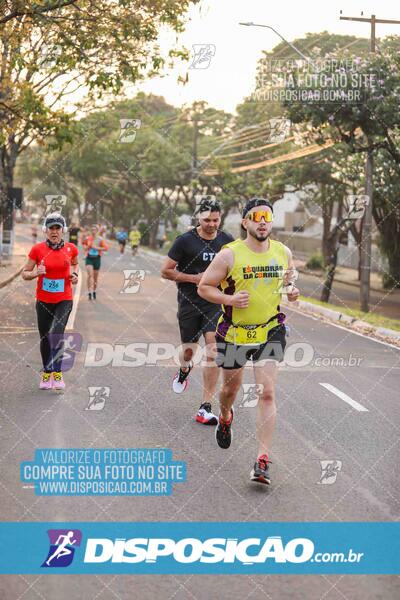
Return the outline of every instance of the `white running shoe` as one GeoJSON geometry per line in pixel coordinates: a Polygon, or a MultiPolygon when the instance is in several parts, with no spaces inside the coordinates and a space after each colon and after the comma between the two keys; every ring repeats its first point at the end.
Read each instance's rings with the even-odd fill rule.
{"type": "Polygon", "coordinates": [[[195,417],[196,421],[202,424],[209,425],[217,425],[218,421],[218,417],[212,413],[211,403],[206,402],[201,404],[199,409],[195,417]]]}
{"type": "Polygon", "coordinates": [[[187,388],[189,383],[188,378],[189,374],[193,367],[191,363],[187,371],[182,371],[181,367],[174,377],[172,386],[175,393],[180,394],[184,392],[187,388]]]}

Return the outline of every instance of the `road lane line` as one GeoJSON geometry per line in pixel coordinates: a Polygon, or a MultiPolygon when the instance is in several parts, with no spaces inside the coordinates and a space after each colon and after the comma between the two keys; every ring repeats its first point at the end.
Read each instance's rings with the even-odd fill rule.
{"type": "Polygon", "coordinates": [[[76,284],[75,293],[73,299],[73,307],[66,325],[66,331],[72,330],[74,326],[74,322],[79,302],[82,283],[83,270],[81,268],[78,274],[78,283],[76,284]]]}
{"type": "Polygon", "coordinates": [[[360,412],[369,412],[369,410],[365,407],[353,399],[343,392],[338,389],[334,386],[328,383],[318,383],[322,386],[336,395],[356,410],[360,412]]]}

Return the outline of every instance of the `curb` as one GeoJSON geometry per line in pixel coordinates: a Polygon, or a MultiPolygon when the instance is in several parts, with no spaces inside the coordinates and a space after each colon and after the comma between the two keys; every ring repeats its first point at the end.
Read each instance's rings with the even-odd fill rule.
{"type": "Polygon", "coordinates": [[[15,273],[6,279],[0,282],[0,289],[5,287],[10,283],[16,278],[19,276],[23,269],[23,266],[21,266],[15,273]]]}
{"type": "Polygon", "coordinates": [[[286,301],[281,302],[286,306],[291,306],[307,313],[318,315],[327,319],[333,321],[347,325],[351,329],[355,329],[360,330],[364,333],[375,336],[378,338],[390,339],[400,344],[400,331],[393,330],[381,327],[376,327],[366,322],[350,316],[349,315],[301,300],[297,300],[296,302],[290,303],[286,301]]]}
{"type": "Polygon", "coordinates": [[[168,255],[162,255],[155,252],[151,250],[148,250],[142,247],[141,250],[143,253],[153,258],[156,258],[162,261],[168,255]]]}

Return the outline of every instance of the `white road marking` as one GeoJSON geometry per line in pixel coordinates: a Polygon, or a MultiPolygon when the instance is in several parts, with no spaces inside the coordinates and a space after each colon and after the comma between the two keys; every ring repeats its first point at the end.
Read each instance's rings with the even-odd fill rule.
{"type": "Polygon", "coordinates": [[[74,322],[80,298],[81,289],[82,283],[83,270],[81,268],[78,274],[78,283],[76,284],[75,293],[73,299],[73,307],[68,320],[66,327],[66,331],[72,330],[74,326],[74,322]]]}
{"type": "Polygon", "coordinates": [[[339,397],[345,402],[351,406],[356,410],[360,412],[369,412],[369,410],[365,407],[353,399],[343,392],[338,389],[334,386],[328,383],[318,383],[322,386],[339,397]]]}

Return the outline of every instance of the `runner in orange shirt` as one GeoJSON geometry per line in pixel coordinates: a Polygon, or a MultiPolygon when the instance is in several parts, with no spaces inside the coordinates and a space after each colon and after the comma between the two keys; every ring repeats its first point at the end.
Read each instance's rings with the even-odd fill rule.
{"type": "Polygon", "coordinates": [[[98,278],[101,265],[101,260],[102,252],[106,252],[108,250],[108,246],[104,239],[99,232],[99,228],[96,224],[91,227],[91,234],[83,239],[83,244],[85,251],[85,260],[87,275],[88,301],[96,300],[96,296],[98,284],[98,278]]]}

